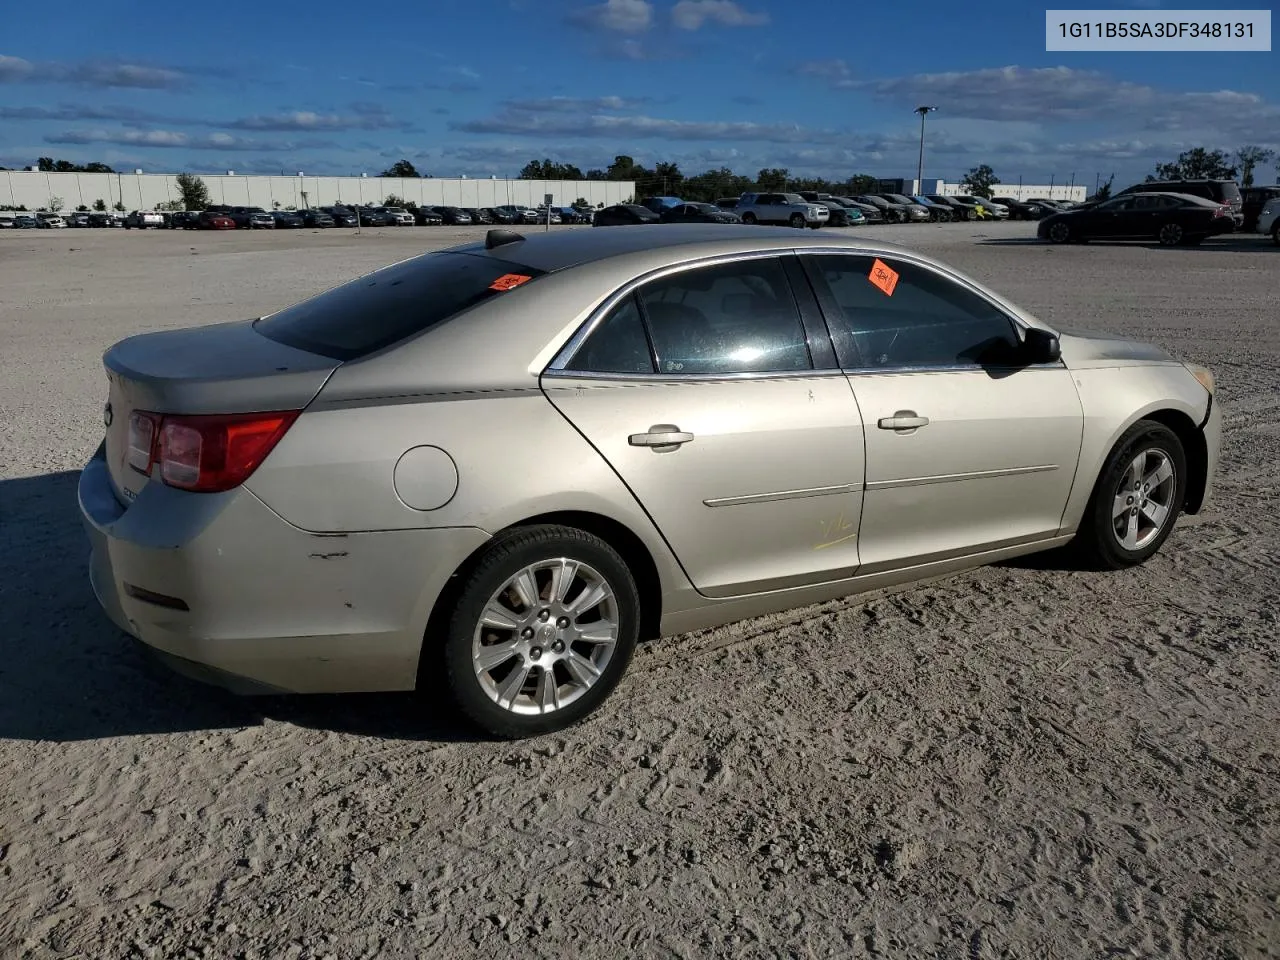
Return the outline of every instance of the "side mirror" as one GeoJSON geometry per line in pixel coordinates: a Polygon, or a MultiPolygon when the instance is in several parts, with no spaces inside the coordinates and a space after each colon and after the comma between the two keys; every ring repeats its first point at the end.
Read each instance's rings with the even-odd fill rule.
{"type": "Polygon", "coordinates": [[[1028,327],[1025,331],[1023,345],[1023,353],[1028,362],[1035,364],[1056,362],[1061,358],[1060,341],[1056,334],[1039,328],[1028,327]]]}

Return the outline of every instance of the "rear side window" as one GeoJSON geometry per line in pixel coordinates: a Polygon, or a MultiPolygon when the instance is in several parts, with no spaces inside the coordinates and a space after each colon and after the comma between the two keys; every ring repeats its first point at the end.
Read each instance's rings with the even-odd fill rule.
{"type": "Polygon", "coordinates": [[[1225,202],[1233,202],[1241,200],[1240,190],[1234,181],[1221,181],[1220,186],[1222,193],[1222,200],[1225,202]]]}
{"type": "Polygon", "coordinates": [[[254,326],[261,334],[281,343],[342,361],[359,358],[438,325],[466,309],[494,297],[501,296],[546,272],[494,258],[458,253],[432,253],[376,271],[258,320],[254,326]]]}

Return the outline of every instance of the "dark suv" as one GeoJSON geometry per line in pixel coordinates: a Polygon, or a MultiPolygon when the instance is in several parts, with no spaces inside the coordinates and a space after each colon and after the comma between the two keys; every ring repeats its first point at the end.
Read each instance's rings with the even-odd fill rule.
{"type": "Polygon", "coordinates": [[[1251,232],[1256,230],[1258,218],[1267,202],[1280,196],[1280,185],[1246,187],[1243,191],[1242,213],[1244,222],[1241,229],[1251,232]]]}
{"type": "Polygon", "coordinates": [[[1226,205],[1231,209],[1231,213],[1236,229],[1242,229],[1244,222],[1244,216],[1241,192],[1237,183],[1232,180],[1193,179],[1188,180],[1152,181],[1133,185],[1122,190],[1116,195],[1122,195],[1143,192],[1180,193],[1203,197],[1212,201],[1226,205]]]}

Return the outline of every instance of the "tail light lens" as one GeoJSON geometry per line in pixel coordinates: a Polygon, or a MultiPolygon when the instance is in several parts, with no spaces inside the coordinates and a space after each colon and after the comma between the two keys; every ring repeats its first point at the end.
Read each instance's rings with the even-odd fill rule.
{"type": "Polygon", "coordinates": [[[293,411],[224,415],[165,415],[137,411],[131,414],[127,458],[129,465],[150,477],[158,471],[159,480],[170,486],[195,492],[220,492],[238,487],[255,471],[297,418],[301,411],[293,411]]]}

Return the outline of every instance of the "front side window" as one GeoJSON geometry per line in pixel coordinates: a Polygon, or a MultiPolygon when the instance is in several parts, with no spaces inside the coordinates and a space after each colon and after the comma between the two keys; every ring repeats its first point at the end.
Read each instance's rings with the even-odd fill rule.
{"type": "Polygon", "coordinates": [[[845,255],[822,255],[811,258],[817,280],[829,290],[825,306],[836,313],[832,323],[843,344],[842,363],[846,366],[874,369],[1015,365],[1021,344],[1012,320],[992,303],[952,280],[922,266],[898,259],[845,255]]]}

